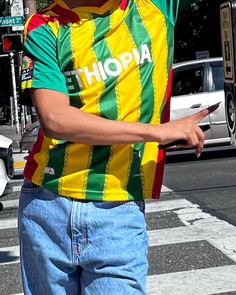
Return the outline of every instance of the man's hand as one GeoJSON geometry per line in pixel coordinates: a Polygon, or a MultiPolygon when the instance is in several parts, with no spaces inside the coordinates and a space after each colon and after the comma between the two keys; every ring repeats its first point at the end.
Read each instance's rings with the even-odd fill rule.
{"type": "Polygon", "coordinates": [[[220,103],[218,103],[209,107],[190,116],[185,117],[174,121],[171,121],[167,123],[162,125],[163,139],[161,136],[160,143],[163,145],[176,141],[182,140],[186,142],[186,144],[180,146],[187,148],[191,147],[195,147],[196,151],[196,155],[199,157],[203,148],[205,136],[204,133],[198,125],[201,120],[212,112],[216,110],[220,103]]]}

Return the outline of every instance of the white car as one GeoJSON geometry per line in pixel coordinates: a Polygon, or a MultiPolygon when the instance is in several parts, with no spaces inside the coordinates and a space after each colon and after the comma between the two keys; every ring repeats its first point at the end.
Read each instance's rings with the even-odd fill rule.
{"type": "MultiPolygon", "coordinates": [[[[0,135],[0,197],[4,196],[7,193],[11,191],[11,187],[9,185],[10,178],[14,175],[14,162],[13,157],[12,140],[2,135],[0,135]]],[[[1,202],[0,205],[0,211],[1,211],[3,207],[1,202]]]]}
{"type": "Polygon", "coordinates": [[[230,143],[230,140],[226,122],[225,107],[224,80],[223,63],[223,59],[219,57],[220,58],[213,58],[196,60],[173,64],[173,84],[171,102],[171,121],[194,113],[218,102],[221,102],[219,108],[200,122],[200,125],[210,125],[210,129],[205,132],[206,137],[205,142],[205,146],[210,146],[225,145],[230,143]]]}

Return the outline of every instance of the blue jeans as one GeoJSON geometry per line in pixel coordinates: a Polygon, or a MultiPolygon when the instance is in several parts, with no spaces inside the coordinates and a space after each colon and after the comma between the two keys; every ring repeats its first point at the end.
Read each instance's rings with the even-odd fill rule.
{"type": "Polygon", "coordinates": [[[25,180],[21,193],[19,211],[19,229],[22,279],[25,295],[61,295],[65,294],[72,295],[145,295],[146,280],[148,264],[147,259],[148,243],[144,213],[144,202],[100,202],[82,201],[61,197],[33,184],[25,180]]]}

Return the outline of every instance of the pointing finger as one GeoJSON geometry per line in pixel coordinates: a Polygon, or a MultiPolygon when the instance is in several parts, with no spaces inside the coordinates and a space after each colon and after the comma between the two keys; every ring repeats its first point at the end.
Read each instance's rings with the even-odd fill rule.
{"type": "Polygon", "coordinates": [[[216,110],[219,106],[220,102],[219,102],[215,104],[210,106],[209,107],[198,112],[192,115],[194,120],[194,121],[198,123],[199,122],[205,117],[216,110]]]}

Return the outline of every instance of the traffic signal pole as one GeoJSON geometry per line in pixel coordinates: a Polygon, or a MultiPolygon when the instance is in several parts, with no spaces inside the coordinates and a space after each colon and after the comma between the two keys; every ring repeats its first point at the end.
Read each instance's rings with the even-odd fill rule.
{"type": "Polygon", "coordinates": [[[12,89],[13,101],[14,115],[16,131],[16,134],[19,134],[19,129],[20,131],[19,124],[18,108],[17,95],[16,79],[15,72],[15,66],[14,57],[14,53],[10,52],[9,54],[10,60],[11,73],[12,83],[12,89]]]}
{"type": "Polygon", "coordinates": [[[24,5],[24,12],[25,20],[26,20],[33,14],[37,12],[36,3],[36,1],[34,0],[25,0],[23,1],[24,5]]]}

